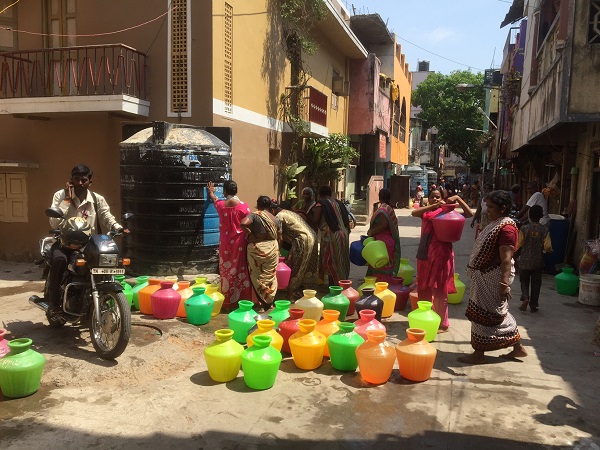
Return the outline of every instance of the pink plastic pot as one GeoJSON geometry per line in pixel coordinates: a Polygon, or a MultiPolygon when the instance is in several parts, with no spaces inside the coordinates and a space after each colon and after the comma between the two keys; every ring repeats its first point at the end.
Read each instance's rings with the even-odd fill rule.
{"type": "Polygon", "coordinates": [[[464,216],[453,210],[457,206],[454,204],[445,204],[440,206],[443,212],[432,219],[433,226],[435,235],[438,240],[444,242],[455,242],[460,240],[464,228],[465,220],[464,216]]]}
{"type": "Polygon", "coordinates": [[[181,295],[177,291],[173,290],[173,281],[161,281],[161,288],[152,294],[151,297],[152,309],[154,317],[158,319],[171,319],[175,317],[177,313],[181,299],[181,295]]]}
{"type": "Polygon", "coordinates": [[[278,285],[278,289],[285,289],[288,287],[291,275],[291,270],[289,266],[284,262],[286,258],[282,257],[279,257],[279,262],[276,269],[276,274],[278,285]]]}

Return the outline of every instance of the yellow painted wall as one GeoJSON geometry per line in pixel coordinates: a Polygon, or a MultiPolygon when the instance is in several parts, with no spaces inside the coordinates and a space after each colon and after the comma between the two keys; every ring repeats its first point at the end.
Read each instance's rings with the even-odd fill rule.
{"type": "Polygon", "coordinates": [[[411,76],[408,65],[405,61],[405,55],[401,53],[401,46],[396,44],[396,54],[394,60],[394,73],[392,77],[395,83],[399,88],[399,102],[401,108],[404,99],[406,107],[405,119],[402,125],[405,129],[405,138],[403,142],[393,136],[391,138],[391,162],[397,164],[408,164],[409,132],[410,111],[412,87],[411,76]]]}
{"type": "Polygon", "coordinates": [[[315,30],[315,41],[319,43],[319,51],[314,55],[306,57],[306,68],[313,77],[308,83],[328,97],[327,126],[329,133],[347,133],[348,97],[344,97],[338,96],[338,107],[337,111],[331,108],[332,94],[332,84],[333,70],[335,70],[348,81],[349,77],[346,57],[337,50],[331,42],[326,41],[322,34],[315,30]]]}

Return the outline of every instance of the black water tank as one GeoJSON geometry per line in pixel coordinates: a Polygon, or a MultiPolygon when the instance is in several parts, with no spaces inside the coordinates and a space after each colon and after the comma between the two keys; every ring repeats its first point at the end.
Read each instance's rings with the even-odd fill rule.
{"type": "MultiPolygon", "coordinates": [[[[121,192],[122,212],[134,212],[134,218],[128,225],[131,233],[123,239],[123,254],[131,259],[131,275],[152,275],[156,276],[210,273],[218,273],[219,221],[215,206],[210,200],[206,189],[208,181],[214,181],[217,186],[216,195],[222,196],[222,183],[231,177],[231,129],[189,126],[162,122],[153,122],[151,126],[138,131],[120,144],[121,164],[121,192]]],[[[124,129],[124,135],[130,134],[124,129]]]]}
{"type": "Polygon", "coordinates": [[[425,71],[429,71],[430,66],[430,62],[428,61],[418,61],[418,71],[420,72],[425,71]]]}

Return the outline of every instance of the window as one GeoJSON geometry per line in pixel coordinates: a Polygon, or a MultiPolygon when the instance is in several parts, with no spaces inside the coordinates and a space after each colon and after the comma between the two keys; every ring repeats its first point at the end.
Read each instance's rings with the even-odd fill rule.
{"type": "Polygon", "coordinates": [[[224,27],[224,84],[224,112],[227,114],[233,114],[233,7],[229,4],[225,2],[224,27]]]}
{"type": "Polygon", "coordinates": [[[281,162],[281,152],[279,148],[270,148],[269,151],[269,163],[270,165],[279,166],[281,162]]]}
{"type": "Polygon", "coordinates": [[[600,0],[591,0],[590,3],[589,26],[588,37],[588,44],[600,44],[600,0]]]}
{"type": "Polygon", "coordinates": [[[399,139],[402,143],[406,141],[406,126],[407,111],[405,98],[402,99],[402,104],[400,112],[400,118],[399,122],[400,126],[400,134],[399,139]]]}
{"type": "Polygon", "coordinates": [[[188,45],[189,35],[189,0],[171,0],[169,4],[172,8],[169,13],[169,43],[168,47],[169,53],[169,79],[168,83],[169,91],[169,106],[168,117],[174,117],[181,116],[190,117],[191,113],[189,80],[191,79],[190,74],[191,65],[188,45]]]}
{"type": "MultiPolygon", "coordinates": [[[[7,8],[0,16],[0,27],[13,28],[13,29],[17,27],[17,5],[9,7],[9,5],[13,4],[15,0],[0,0],[0,12],[6,8],[7,8]]],[[[0,29],[0,50],[17,50],[17,33],[6,29],[0,29]]]]}
{"type": "Polygon", "coordinates": [[[336,91],[335,80],[338,80],[340,77],[339,72],[334,69],[332,72],[332,84],[331,105],[331,109],[337,111],[338,109],[338,95],[336,95],[336,91]]]}
{"type": "Polygon", "coordinates": [[[27,211],[27,198],[26,173],[0,173],[0,222],[28,222],[27,211]]]}

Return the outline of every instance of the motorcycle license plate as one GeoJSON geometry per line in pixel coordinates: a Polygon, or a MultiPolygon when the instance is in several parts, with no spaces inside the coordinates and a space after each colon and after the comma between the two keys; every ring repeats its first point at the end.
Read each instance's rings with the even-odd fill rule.
{"type": "Polygon", "coordinates": [[[125,269],[123,268],[92,268],[91,271],[92,274],[109,275],[124,275],[125,273],[125,269]]]}

